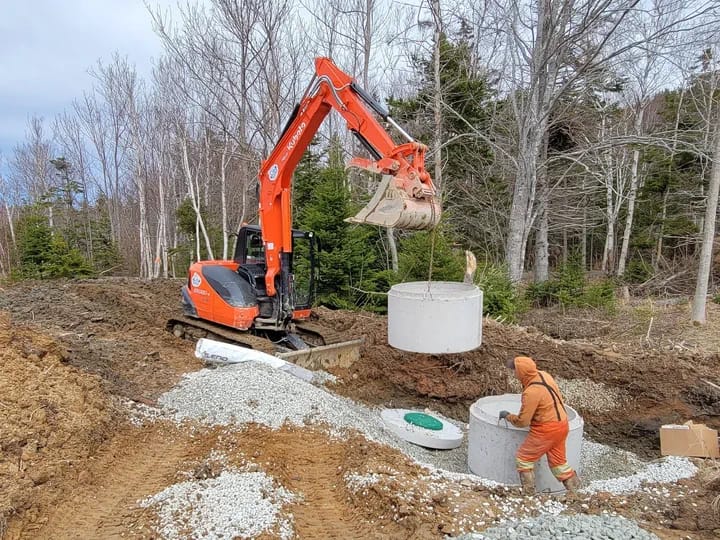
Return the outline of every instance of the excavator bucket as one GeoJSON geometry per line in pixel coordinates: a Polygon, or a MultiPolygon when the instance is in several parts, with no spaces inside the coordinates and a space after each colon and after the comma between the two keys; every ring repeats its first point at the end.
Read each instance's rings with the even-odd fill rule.
{"type": "Polygon", "coordinates": [[[310,370],[317,370],[321,369],[326,370],[331,367],[347,368],[360,358],[360,348],[363,342],[362,338],[356,340],[348,341],[287,352],[275,354],[277,357],[310,370]]]}
{"type": "Polygon", "coordinates": [[[441,213],[440,204],[432,197],[425,199],[413,198],[404,191],[397,189],[393,184],[391,175],[383,175],[382,179],[377,190],[367,205],[354,216],[344,221],[352,223],[361,223],[407,230],[429,230],[435,227],[440,219],[441,213]]]}

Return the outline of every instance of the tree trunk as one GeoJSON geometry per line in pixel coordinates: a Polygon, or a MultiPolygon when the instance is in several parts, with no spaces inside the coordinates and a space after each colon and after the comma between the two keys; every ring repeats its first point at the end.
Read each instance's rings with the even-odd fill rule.
{"type": "Polygon", "coordinates": [[[508,235],[506,247],[506,260],[508,265],[509,277],[513,283],[518,283],[522,278],[524,267],[524,250],[525,226],[529,203],[529,183],[533,174],[528,168],[534,167],[534,162],[530,165],[524,162],[522,156],[518,156],[519,166],[519,173],[516,179],[508,226],[508,235]]]}
{"type": "Polygon", "coordinates": [[[704,324],[706,320],[706,304],[709,278],[712,262],[712,255],[715,232],[715,225],[718,202],[718,196],[720,189],[720,126],[718,126],[716,135],[714,160],[707,197],[702,246],[694,299],[692,309],[692,321],[696,324],[704,324]]]}
{"type": "Polygon", "coordinates": [[[9,230],[12,243],[14,247],[16,244],[16,239],[12,213],[10,205],[6,201],[5,208],[8,221],[9,230]]]}
{"type": "MultiPolygon", "coordinates": [[[[638,169],[639,169],[639,159],[640,153],[637,148],[633,153],[630,188],[628,198],[626,219],[621,250],[618,262],[616,275],[621,276],[624,274],[629,248],[630,237],[632,229],[636,197],[640,181],[638,169]]],[[[637,113],[635,123],[635,134],[640,136],[642,132],[642,125],[644,114],[644,104],[637,113]]]]}
{"type": "Polygon", "coordinates": [[[196,227],[197,251],[198,261],[201,257],[200,248],[200,240],[199,235],[201,231],[205,241],[207,251],[208,259],[214,259],[211,243],[201,215],[201,203],[199,189],[197,182],[197,173],[194,178],[190,167],[187,146],[187,141],[182,141],[183,165],[192,205],[196,215],[196,227]]]}
{"type": "Polygon", "coordinates": [[[535,270],[534,277],[535,283],[541,283],[547,281],[549,277],[549,242],[548,238],[549,228],[548,214],[549,194],[547,162],[546,164],[549,139],[549,133],[546,131],[543,137],[543,141],[541,149],[539,168],[537,174],[538,196],[538,227],[536,232],[535,255],[535,270]]]}
{"type": "MultiPolygon", "coordinates": [[[[581,247],[582,253],[581,258],[582,262],[582,266],[585,271],[589,270],[588,263],[588,254],[587,247],[588,249],[587,236],[587,205],[583,201],[582,224],[581,228],[582,234],[581,247]]],[[[583,174],[582,181],[582,189],[583,197],[585,197],[585,177],[583,174]]],[[[590,259],[590,263],[592,264],[592,259],[590,259]]]]}
{"type": "Polygon", "coordinates": [[[656,258],[655,268],[657,269],[660,262],[662,258],[663,240],[664,234],[665,222],[667,215],[667,207],[669,192],[669,186],[666,186],[663,196],[663,200],[659,233],[658,236],[658,240],[656,250],[656,258]]]}
{"type": "Polygon", "coordinates": [[[548,232],[549,227],[547,209],[547,201],[541,199],[538,204],[538,227],[536,232],[535,251],[535,266],[534,279],[535,283],[541,283],[548,280],[549,272],[549,255],[548,232]]]}
{"type": "Polygon", "coordinates": [[[221,158],[220,170],[221,210],[221,220],[223,240],[223,259],[227,261],[228,257],[229,231],[228,227],[226,186],[226,170],[228,165],[227,154],[229,141],[227,133],[225,133],[224,143],[221,158]]]}
{"type": "Polygon", "coordinates": [[[440,4],[440,0],[432,0],[431,5],[435,25],[434,34],[434,57],[433,68],[434,90],[433,101],[434,123],[433,139],[434,159],[434,182],[437,189],[441,192],[442,186],[442,158],[441,153],[442,131],[442,90],[440,76],[441,67],[440,48],[440,44],[442,36],[442,17],[440,4]]]}

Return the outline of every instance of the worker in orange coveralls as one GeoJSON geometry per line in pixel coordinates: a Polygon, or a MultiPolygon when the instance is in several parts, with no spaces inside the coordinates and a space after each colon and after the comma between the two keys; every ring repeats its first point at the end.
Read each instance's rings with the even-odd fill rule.
{"type": "Polygon", "coordinates": [[[507,361],[507,367],[514,370],[523,387],[521,409],[518,416],[506,411],[501,411],[499,417],[508,421],[517,427],[530,427],[529,434],[516,453],[516,463],[524,493],[529,495],[535,492],[534,464],[543,456],[547,454],[550,468],[553,474],[565,487],[568,491],[575,491],[579,486],[579,480],[576,473],[569,465],[566,458],[566,441],[569,430],[569,424],[562,397],[555,381],[548,373],[538,370],[534,361],[528,357],[520,356],[507,361]]]}

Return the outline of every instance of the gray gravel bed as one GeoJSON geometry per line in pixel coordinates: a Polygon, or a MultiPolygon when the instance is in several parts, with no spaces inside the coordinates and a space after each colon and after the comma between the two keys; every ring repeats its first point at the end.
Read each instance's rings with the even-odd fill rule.
{"type": "Polygon", "coordinates": [[[454,540],[526,540],[539,539],[594,540],[658,540],[657,536],[640,528],[635,522],[618,516],[595,516],[578,514],[580,515],[544,516],[512,522],[499,526],[490,528],[480,533],[473,533],[460,536],[454,540]]]}
{"type": "MultiPolygon", "coordinates": [[[[610,411],[622,406],[628,399],[628,395],[620,390],[588,379],[565,379],[561,377],[554,377],[566,403],[573,408],[582,412],[591,412],[600,413],[610,411]]],[[[508,374],[508,384],[511,392],[520,394],[523,388],[517,378],[508,374]]]]}
{"type": "MultiPolygon", "coordinates": [[[[400,439],[385,428],[379,412],[301,380],[287,373],[252,361],[241,364],[197,371],[185,375],[178,385],[159,398],[159,405],[177,421],[192,419],[211,425],[223,425],[255,423],[277,429],[285,423],[300,426],[307,424],[326,424],[333,436],[342,436],[348,429],[356,429],[372,440],[395,447],[420,463],[454,472],[467,472],[467,444],[453,450],[434,450],[426,449],[400,439]]],[[[464,429],[464,425],[434,413],[433,414],[464,429]]]]}
{"type": "MultiPolygon", "coordinates": [[[[179,384],[159,399],[164,414],[169,414],[177,421],[191,419],[214,425],[240,425],[253,422],[275,429],[286,423],[299,426],[310,424],[328,425],[331,435],[342,436],[348,429],[356,429],[372,440],[395,447],[421,464],[436,470],[467,474],[467,436],[459,448],[451,450],[429,450],[404,441],[386,429],[377,409],[372,409],[297,378],[285,372],[252,362],[198,371],[186,375],[179,384]]],[[[581,478],[587,492],[607,491],[618,494],[642,489],[644,483],[668,483],[694,475],[697,469],[687,458],[668,458],[647,464],[631,453],[585,440],[582,453],[581,478]]],[[[442,419],[454,423],[467,433],[467,425],[446,418],[442,419]]],[[[147,411],[135,410],[139,416],[154,416],[147,411]]]]}
{"type": "Polygon", "coordinates": [[[140,502],[141,507],[157,507],[160,524],[157,532],[164,538],[170,539],[185,538],[212,540],[255,537],[264,532],[276,530],[283,539],[294,537],[292,516],[282,515],[282,506],[295,500],[296,496],[276,484],[271,477],[262,472],[243,472],[228,470],[211,479],[183,482],[170,486],[161,492],[140,502]],[[186,531],[193,531],[189,537],[186,531]]]}
{"type": "Polygon", "coordinates": [[[646,484],[660,484],[671,483],[694,476],[698,469],[688,458],[669,456],[662,459],[646,464],[639,470],[632,474],[603,480],[596,480],[589,483],[582,491],[588,493],[603,491],[615,494],[623,494],[643,490],[647,492],[652,492],[652,487],[642,487],[646,484]]]}
{"type": "Polygon", "coordinates": [[[585,439],[582,444],[581,455],[581,474],[585,483],[632,475],[644,467],[645,463],[633,453],[601,444],[585,439]]]}

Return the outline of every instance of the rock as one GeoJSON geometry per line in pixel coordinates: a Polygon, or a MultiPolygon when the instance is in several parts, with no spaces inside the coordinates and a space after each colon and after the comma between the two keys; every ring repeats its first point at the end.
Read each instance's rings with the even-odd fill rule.
{"type": "Polygon", "coordinates": [[[23,461],[27,461],[37,456],[38,450],[38,441],[34,440],[26,444],[21,453],[21,458],[23,461]]]}
{"type": "Polygon", "coordinates": [[[34,469],[29,471],[29,475],[35,486],[45,484],[49,479],[49,475],[47,470],[43,469],[34,469]]]}

